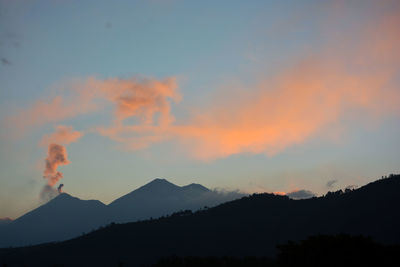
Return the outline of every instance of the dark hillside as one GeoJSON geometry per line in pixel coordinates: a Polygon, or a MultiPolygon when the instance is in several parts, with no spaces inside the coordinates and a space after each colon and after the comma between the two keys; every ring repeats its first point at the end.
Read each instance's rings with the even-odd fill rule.
{"type": "Polygon", "coordinates": [[[0,253],[3,263],[21,263],[44,266],[43,263],[61,263],[69,265],[98,265],[111,266],[121,262],[138,264],[155,262],[159,258],[173,255],[182,256],[235,256],[272,257],[276,255],[276,245],[292,240],[300,240],[312,235],[325,234],[347,234],[369,236],[380,242],[387,244],[400,242],[400,215],[397,211],[400,200],[400,176],[396,175],[389,178],[377,181],[355,190],[344,193],[340,191],[330,193],[323,197],[301,200],[292,200],[287,197],[268,194],[257,194],[220,205],[214,208],[197,212],[193,214],[189,211],[154,220],[124,224],[115,224],[75,239],[60,243],[13,249],[2,249],[0,253]]]}

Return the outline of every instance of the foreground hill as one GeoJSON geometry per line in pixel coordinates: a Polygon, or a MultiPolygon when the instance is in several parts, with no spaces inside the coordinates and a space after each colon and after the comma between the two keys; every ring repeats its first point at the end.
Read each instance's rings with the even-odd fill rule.
{"type": "Polygon", "coordinates": [[[213,256],[207,257],[201,257],[191,256],[183,257],[173,256],[161,259],[151,266],[158,267],[187,267],[191,266],[196,267],[204,266],[209,267],[232,266],[237,267],[314,267],[338,267],[370,266],[389,267],[395,267],[400,266],[400,245],[384,245],[377,242],[368,237],[360,236],[354,236],[343,234],[338,235],[324,235],[312,236],[304,240],[297,242],[290,241],[286,244],[278,245],[278,253],[276,258],[260,257],[218,257],[213,256]]]}
{"type": "Polygon", "coordinates": [[[59,195],[47,203],[27,213],[14,221],[4,221],[0,226],[0,247],[19,246],[37,244],[47,242],[60,241],[76,237],[86,232],[91,231],[112,222],[130,222],[163,216],[181,210],[197,210],[206,206],[214,206],[218,204],[242,197],[244,195],[236,192],[221,192],[210,190],[200,184],[192,184],[181,187],[171,183],[164,179],[155,179],[149,183],[114,201],[107,206],[97,200],[82,200],[65,193],[59,195]]]}
{"type": "Polygon", "coordinates": [[[287,197],[268,194],[259,194],[223,204],[213,208],[194,213],[184,212],[160,219],[126,224],[116,224],[69,241],[53,244],[13,249],[0,249],[0,259],[7,264],[26,264],[30,266],[42,266],[54,263],[77,266],[116,266],[118,262],[132,264],[151,263],[162,257],[176,256],[253,256],[257,257],[274,256],[276,252],[275,246],[290,240],[300,240],[312,235],[345,233],[355,235],[371,236],[376,240],[385,244],[400,243],[400,215],[397,210],[400,199],[400,177],[399,175],[371,183],[356,190],[344,193],[340,191],[328,194],[324,197],[301,200],[292,200],[287,197]]]}

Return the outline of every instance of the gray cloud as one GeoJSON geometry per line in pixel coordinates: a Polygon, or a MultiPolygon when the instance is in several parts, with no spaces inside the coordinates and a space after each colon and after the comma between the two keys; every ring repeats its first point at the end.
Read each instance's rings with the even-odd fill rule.
{"type": "Polygon", "coordinates": [[[357,188],[357,185],[348,185],[348,187],[347,185],[345,189],[348,189],[353,190],[357,188]]]}
{"type": "Polygon", "coordinates": [[[110,22],[108,22],[105,24],[105,28],[110,29],[112,28],[112,23],[110,22]]]}
{"type": "Polygon", "coordinates": [[[334,187],[334,184],[338,182],[338,180],[334,179],[333,180],[329,180],[326,184],[327,187],[330,188],[334,187]]]}
{"type": "Polygon", "coordinates": [[[305,199],[315,197],[315,194],[312,192],[308,190],[304,190],[305,189],[301,190],[295,191],[288,193],[287,192],[287,196],[292,199],[305,199]]]}
{"type": "Polygon", "coordinates": [[[9,45],[14,47],[15,48],[19,48],[21,44],[22,39],[23,38],[14,32],[8,31],[7,31],[5,32],[0,33],[0,38],[2,41],[0,44],[1,45],[9,45]]]}
{"type": "Polygon", "coordinates": [[[7,59],[3,57],[3,58],[0,59],[1,62],[3,66],[7,66],[11,65],[11,62],[7,59]]]}
{"type": "Polygon", "coordinates": [[[247,195],[237,190],[232,191],[221,189],[212,189],[214,190],[209,190],[201,192],[201,193],[191,197],[187,201],[189,205],[194,207],[203,206],[212,207],[217,205],[223,203],[237,199],[241,198],[247,195]],[[202,205],[199,204],[202,203],[202,205]]]}
{"type": "Polygon", "coordinates": [[[40,194],[40,199],[42,203],[45,203],[49,201],[59,195],[59,194],[58,190],[55,189],[49,185],[45,185],[42,189],[41,193],[40,194]]]}

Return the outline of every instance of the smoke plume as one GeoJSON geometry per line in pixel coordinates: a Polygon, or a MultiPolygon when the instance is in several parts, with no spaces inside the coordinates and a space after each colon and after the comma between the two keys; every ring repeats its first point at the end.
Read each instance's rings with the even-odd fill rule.
{"type": "Polygon", "coordinates": [[[64,146],[56,144],[50,144],[48,148],[48,152],[47,157],[45,161],[45,168],[43,176],[47,181],[47,184],[52,187],[62,178],[63,178],[63,174],[59,171],[57,170],[59,166],[66,165],[70,163],[67,158],[67,154],[66,149],[64,146]]]}
{"type": "Polygon", "coordinates": [[[60,193],[64,192],[62,190],[62,186],[63,188],[64,184],[60,184],[57,189],[59,193],[60,193]]]}
{"type": "Polygon", "coordinates": [[[41,142],[41,145],[48,145],[48,149],[47,156],[45,160],[45,168],[43,174],[44,179],[47,181],[47,185],[43,189],[41,195],[41,200],[48,200],[52,198],[58,194],[62,192],[63,184],[60,184],[57,189],[52,188],[63,178],[63,173],[57,170],[61,166],[70,164],[67,153],[65,145],[75,142],[84,134],[78,131],[74,131],[72,127],[68,126],[57,126],[56,131],[52,134],[44,136],[41,142]],[[59,143],[52,143],[57,142],[59,143]]]}
{"type": "Polygon", "coordinates": [[[57,190],[52,187],[48,185],[45,185],[40,193],[40,200],[43,202],[47,202],[56,197],[60,193],[57,190]]]}

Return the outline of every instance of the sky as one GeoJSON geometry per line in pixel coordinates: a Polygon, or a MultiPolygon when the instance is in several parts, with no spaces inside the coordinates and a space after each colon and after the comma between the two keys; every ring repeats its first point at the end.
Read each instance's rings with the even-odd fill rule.
{"type": "Polygon", "coordinates": [[[247,192],[311,192],[317,195],[349,186],[360,186],[386,175],[400,172],[400,7],[399,1],[229,1],[180,1],[176,0],[122,1],[22,1],[0,0],[0,217],[15,218],[40,205],[53,196],[61,183],[64,191],[83,199],[98,199],[106,204],[156,178],[164,178],[178,185],[198,183],[210,188],[247,192]]]}

